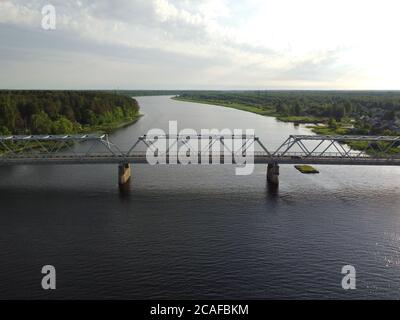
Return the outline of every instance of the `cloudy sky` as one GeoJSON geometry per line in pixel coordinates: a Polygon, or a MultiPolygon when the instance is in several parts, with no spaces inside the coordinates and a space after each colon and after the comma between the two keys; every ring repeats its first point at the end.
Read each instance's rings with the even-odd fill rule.
{"type": "Polygon", "coordinates": [[[400,89],[400,2],[396,0],[135,0],[55,0],[47,1],[0,0],[0,88],[63,89],[400,89]],[[49,4],[56,8],[56,30],[42,29],[42,7],[49,4]]]}

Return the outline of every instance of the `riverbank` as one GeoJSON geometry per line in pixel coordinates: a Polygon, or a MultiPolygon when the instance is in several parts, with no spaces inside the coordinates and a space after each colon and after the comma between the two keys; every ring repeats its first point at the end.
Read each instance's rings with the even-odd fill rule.
{"type": "Polygon", "coordinates": [[[113,132],[119,129],[135,124],[143,115],[144,114],[139,114],[135,116],[128,119],[124,119],[124,120],[99,125],[87,126],[82,127],[82,130],[78,133],[104,133],[108,134],[113,132]]]}
{"type": "Polygon", "coordinates": [[[343,132],[343,128],[339,127],[335,129],[329,128],[327,124],[330,120],[328,118],[324,118],[305,116],[283,116],[279,114],[271,108],[260,108],[253,106],[237,103],[225,102],[227,103],[216,100],[214,101],[188,98],[183,98],[179,96],[171,97],[173,100],[204,104],[214,105],[226,107],[254,113],[265,116],[275,117],[279,121],[297,124],[314,124],[314,126],[308,126],[307,128],[311,129],[314,133],[319,134],[341,134],[338,132],[343,132]]]}
{"type": "MultiPolygon", "coordinates": [[[[352,133],[354,119],[347,118],[343,118],[341,122],[336,122],[335,120],[324,117],[296,116],[283,116],[279,114],[271,107],[265,107],[261,108],[251,105],[229,102],[222,102],[218,100],[207,100],[188,98],[183,98],[179,96],[174,96],[173,100],[196,103],[203,104],[216,105],[240,110],[254,113],[265,116],[274,117],[279,121],[297,124],[306,124],[306,127],[316,134],[321,135],[348,135],[352,133]]],[[[367,150],[369,146],[369,142],[363,141],[356,142],[354,141],[343,141],[343,143],[355,150],[365,151],[366,153],[375,155],[379,151],[379,147],[377,150],[367,150]]],[[[390,148],[389,152],[394,154],[399,152],[399,147],[390,148]]],[[[385,149],[389,147],[388,143],[381,143],[381,148],[385,149]]]]}
{"type": "Polygon", "coordinates": [[[206,101],[199,99],[183,98],[179,96],[176,96],[171,98],[171,99],[179,101],[189,102],[203,104],[214,105],[237,109],[240,110],[255,113],[260,115],[269,116],[275,116],[275,112],[273,110],[258,108],[254,106],[251,106],[243,104],[227,102],[226,103],[219,101],[206,101]]]}
{"type": "Polygon", "coordinates": [[[54,135],[99,132],[110,132],[121,127],[134,123],[140,116],[139,105],[134,98],[109,92],[91,91],[72,91],[68,90],[62,91],[46,90],[42,91],[30,90],[5,90],[0,92],[0,120],[0,135],[22,135],[26,134],[43,135],[54,135]]]}

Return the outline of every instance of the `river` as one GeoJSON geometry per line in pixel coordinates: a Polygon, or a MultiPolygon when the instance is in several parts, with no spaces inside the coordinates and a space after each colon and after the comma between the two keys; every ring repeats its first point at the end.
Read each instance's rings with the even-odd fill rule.
{"type": "MultiPolygon", "coordinates": [[[[290,165],[282,165],[279,190],[271,191],[266,184],[266,169],[264,165],[256,165],[253,175],[235,176],[234,166],[164,166],[134,165],[130,192],[121,195],[117,185],[117,167],[113,165],[83,166],[22,166],[0,169],[0,299],[156,299],[199,299],[203,298],[248,299],[285,298],[293,299],[326,298],[400,298],[400,169],[387,167],[316,166],[322,172],[318,175],[302,175],[290,165]],[[57,272],[57,290],[45,292],[41,287],[41,267],[48,264],[55,265],[57,272]],[[349,264],[356,268],[357,290],[342,290],[342,267],[349,264]]],[[[291,134],[312,134],[306,127],[279,122],[272,118],[222,107],[175,101],[165,97],[139,97],[139,102],[144,115],[136,124],[116,131],[110,139],[121,146],[131,146],[136,138],[153,128],[168,129],[168,120],[176,120],[180,129],[225,128],[252,128],[268,148],[275,148],[291,134]]]]}

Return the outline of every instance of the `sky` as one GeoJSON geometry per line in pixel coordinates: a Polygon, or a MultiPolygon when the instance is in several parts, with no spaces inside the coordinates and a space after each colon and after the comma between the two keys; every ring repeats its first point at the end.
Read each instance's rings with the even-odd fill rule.
{"type": "Polygon", "coordinates": [[[0,0],[0,89],[238,89],[253,89],[392,90],[400,90],[400,0],[158,0],[30,0],[0,0]],[[43,20],[48,12],[42,13],[43,7],[50,4],[56,9],[55,29],[43,29],[43,20]]]}

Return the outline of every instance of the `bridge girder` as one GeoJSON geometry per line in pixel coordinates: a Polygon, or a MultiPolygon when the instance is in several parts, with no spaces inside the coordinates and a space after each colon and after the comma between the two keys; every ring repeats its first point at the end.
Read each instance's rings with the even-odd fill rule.
{"type": "Polygon", "coordinates": [[[259,138],[253,135],[159,135],[146,135],[139,137],[128,151],[122,151],[120,147],[111,142],[106,134],[83,134],[79,135],[18,135],[0,136],[0,159],[3,163],[8,160],[12,163],[12,159],[33,158],[54,159],[61,155],[84,162],[84,158],[96,157],[96,161],[101,162],[100,157],[104,157],[104,163],[109,163],[110,157],[114,157],[116,162],[122,162],[122,160],[146,155],[146,152],[137,150],[141,144],[148,150],[155,152],[157,148],[155,143],[161,139],[172,141],[164,152],[169,153],[173,147],[186,146],[186,150],[191,150],[191,141],[204,142],[203,148],[198,150],[199,155],[206,154],[220,156],[221,154],[226,155],[244,154],[251,153],[261,161],[277,160],[281,159],[283,163],[288,163],[290,157],[303,163],[308,160],[316,164],[321,158],[358,160],[375,159],[381,160],[400,159],[400,137],[384,136],[351,136],[347,135],[341,136],[315,135],[292,135],[274,151],[269,151],[264,145],[259,138]],[[353,143],[364,143],[364,148],[353,149],[353,143]],[[238,144],[239,148],[234,150],[229,142],[234,141],[238,144]],[[75,143],[80,143],[79,152],[73,147],[75,143]],[[257,145],[262,152],[253,149],[257,145]],[[87,149],[81,147],[83,144],[87,149]]]}
{"type": "Polygon", "coordinates": [[[87,143],[88,148],[85,152],[86,155],[90,155],[95,146],[102,146],[105,151],[118,156],[121,152],[118,147],[109,140],[107,134],[82,134],[80,135],[16,135],[0,136],[0,158],[27,155],[55,155],[62,152],[64,150],[68,150],[69,153],[76,155],[76,153],[73,147],[76,143],[87,143]]]}
{"type": "Polygon", "coordinates": [[[211,154],[217,150],[222,150],[223,153],[228,152],[235,154],[236,153],[245,153],[255,145],[259,145],[266,154],[271,155],[271,154],[258,138],[254,135],[216,135],[212,134],[208,135],[197,135],[142,135],[125,154],[126,156],[130,156],[137,148],[141,143],[151,151],[155,152],[158,147],[154,147],[161,139],[169,143],[165,145],[165,149],[160,151],[168,154],[171,149],[186,146],[189,151],[194,148],[193,142],[198,143],[196,151],[202,154],[211,154]],[[234,144],[239,141],[239,145],[234,144]],[[219,147],[215,146],[219,143],[219,147]]]}
{"type": "Polygon", "coordinates": [[[396,136],[363,136],[341,135],[330,136],[328,135],[291,135],[273,154],[273,156],[284,156],[291,151],[296,148],[300,149],[303,154],[302,157],[323,156],[330,154],[332,149],[336,150],[338,157],[345,158],[375,157],[382,158],[394,158],[400,156],[400,137],[396,136]]]}

